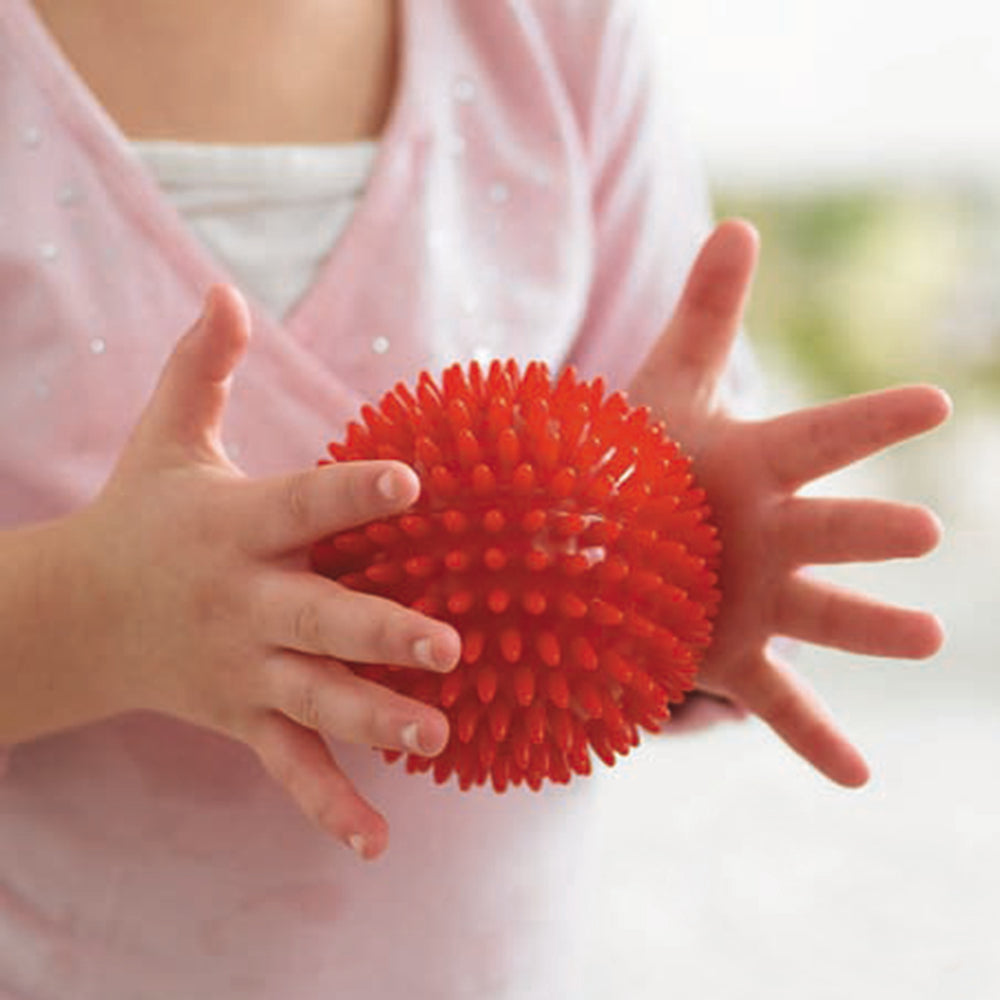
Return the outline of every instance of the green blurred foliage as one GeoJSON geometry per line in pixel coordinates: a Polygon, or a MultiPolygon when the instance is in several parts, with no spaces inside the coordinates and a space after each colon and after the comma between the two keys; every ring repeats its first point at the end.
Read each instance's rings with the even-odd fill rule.
{"type": "Polygon", "coordinates": [[[762,232],[762,256],[748,317],[749,330],[762,353],[778,352],[820,391],[833,395],[862,391],[894,382],[931,380],[945,386],[957,398],[994,405],[1000,402],[1000,200],[994,192],[939,185],[924,187],[887,187],[781,192],[722,191],[716,200],[721,214],[744,216],[762,232]]]}

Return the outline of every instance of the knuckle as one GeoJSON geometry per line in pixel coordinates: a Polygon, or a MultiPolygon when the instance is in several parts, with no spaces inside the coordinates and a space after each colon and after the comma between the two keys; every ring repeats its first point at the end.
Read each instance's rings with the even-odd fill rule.
{"type": "Polygon", "coordinates": [[[295,784],[298,771],[295,757],[282,751],[282,746],[278,736],[278,725],[274,717],[267,713],[247,729],[246,738],[248,745],[253,749],[262,765],[275,782],[290,792],[295,784]]]}
{"type": "Polygon", "coordinates": [[[837,438],[837,428],[825,417],[817,415],[808,423],[805,438],[806,449],[813,455],[825,466],[836,460],[838,455],[837,438]]]}
{"type": "Polygon", "coordinates": [[[762,509],[758,530],[758,543],[760,552],[771,556],[780,555],[785,547],[786,539],[795,531],[797,509],[791,498],[782,498],[762,509]]]}
{"type": "Polygon", "coordinates": [[[315,816],[318,811],[312,782],[306,770],[292,762],[288,762],[283,768],[278,780],[281,785],[307,816],[315,816]]]}
{"type": "Polygon", "coordinates": [[[319,826],[339,836],[346,827],[345,811],[343,797],[338,794],[326,794],[319,802],[314,803],[310,811],[312,820],[319,826]]]}
{"type": "Polygon", "coordinates": [[[759,592],[762,622],[767,630],[778,632],[786,631],[790,627],[794,614],[794,603],[789,594],[788,588],[775,580],[768,580],[759,592]]]}
{"type": "Polygon", "coordinates": [[[761,704],[758,713],[761,717],[779,732],[783,732],[796,715],[797,699],[794,693],[782,685],[771,691],[761,704]]]}
{"type": "Polygon", "coordinates": [[[839,558],[850,551],[857,543],[856,527],[851,510],[834,501],[820,507],[816,527],[812,534],[827,551],[829,558],[839,558]]]}
{"type": "Polygon", "coordinates": [[[329,734],[351,743],[366,746],[380,745],[381,741],[380,735],[386,728],[384,724],[386,713],[384,709],[386,691],[379,686],[353,676],[348,685],[342,690],[343,698],[340,705],[339,732],[329,734]]]}
{"type": "Polygon", "coordinates": [[[313,504],[311,498],[311,490],[312,476],[310,472],[301,472],[290,475],[285,481],[284,505],[287,514],[294,526],[306,528],[312,523],[313,504]]]}
{"type": "Polygon", "coordinates": [[[713,260],[710,264],[703,258],[690,274],[682,306],[696,316],[702,316],[720,323],[730,320],[738,310],[741,300],[741,269],[728,262],[713,260]]]}
{"type": "Polygon", "coordinates": [[[371,626],[370,641],[373,653],[381,657],[388,658],[394,643],[395,627],[391,615],[383,614],[378,616],[371,626]]]}
{"type": "Polygon", "coordinates": [[[845,610],[835,598],[828,594],[823,594],[818,603],[816,618],[819,636],[829,637],[852,634],[861,635],[864,631],[866,626],[862,617],[845,614],[845,610]]]}
{"type": "Polygon", "coordinates": [[[370,639],[373,654],[388,662],[409,663],[409,658],[404,637],[405,625],[405,616],[392,610],[388,610],[384,613],[378,615],[373,624],[370,639]]]}
{"type": "Polygon", "coordinates": [[[383,742],[379,733],[384,728],[381,724],[382,715],[373,698],[367,698],[361,704],[356,720],[357,730],[355,734],[356,742],[369,745],[375,745],[383,742]]]}
{"type": "Polygon", "coordinates": [[[229,568],[224,564],[224,557],[218,557],[218,565],[209,567],[203,572],[193,573],[186,583],[188,591],[185,597],[185,606],[190,612],[192,618],[201,628],[211,628],[218,638],[224,629],[245,628],[245,622],[253,606],[254,597],[251,583],[244,578],[235,581],[224,571],[229,568]]]}
{"type": "Polygon", "coordinates": [[[295,717],[302,725],[309,729],[318,731],[322,728],[323,714],[321,695],[317,687],[312,683],[306,683],[298,694],[295,710],[295,717]]]}
{"type": "Polygon", "coordinates": [[[297,800],[301,798],[302,784],[299,768],[293,758],[287,757],[278,757],[277,759],[265,758],[265,763],[271,775],[275,781],[297,800]]]}
{"type": "Polygon", "coordinates": [[[322,617],[316,603],[310,600],[300,604],[296,610],[292,627],[294,640],[299,648],[310,651],[320,651],[323,646],[323,632],[322,617]]]}

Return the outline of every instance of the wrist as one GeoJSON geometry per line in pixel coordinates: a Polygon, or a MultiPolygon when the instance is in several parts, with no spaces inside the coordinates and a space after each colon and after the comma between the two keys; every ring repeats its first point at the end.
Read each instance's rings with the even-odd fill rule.
{"type": "Polygon", "coordinates": [[[84,527],[82,514],[75,514],[56,520],[3,532],[0,538],[0,682],[5,693],[0,706],[0,742],[19,742],[107,717],[115,711],[101,664],[107,652],[107,615],[102,613],[100,572],[83,541],[84,527]]]}

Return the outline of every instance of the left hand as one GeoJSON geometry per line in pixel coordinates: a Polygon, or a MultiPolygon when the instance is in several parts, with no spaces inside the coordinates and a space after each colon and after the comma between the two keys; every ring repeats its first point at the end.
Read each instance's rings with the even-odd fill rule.
{"type": "Polygon", "coordinates": [[[804,484],[941,424],[951,412],[947,395],[932,386],[905,386],[850,398],[764,420],[740,420],[728,413],[716,393],[741,321],[757,258],[758,238],[751,226],[736,220],[721,223],[700,251],[672,320],[628,389],[631,404],[648,406],[692,458],[696,483],[704,488],[723,544],[720,583],[723,597],[712,644],[698,676],[698,688],[732,701],[762,718],[787,744],[833,781],[852,787],[866,783],[868,766],[807,685],[768,646],[773,636],[782,636],[862,654],[917,659],[933,655],[943,643],[943,628],[931,613],[892,606],[805,575],[804,566],[920,556],[934,548],[940,539],[940,523],[923,507],[881,500],[808,498],[797,495],[804,484]]]}

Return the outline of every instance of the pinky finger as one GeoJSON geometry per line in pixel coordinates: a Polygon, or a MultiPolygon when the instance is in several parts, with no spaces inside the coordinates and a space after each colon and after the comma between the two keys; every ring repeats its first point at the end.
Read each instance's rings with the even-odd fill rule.
{"type": "Polygon", "coordinates": [[[270,713],[262,718],[251,744],[267,772],[289,795],[308,818],[367,860],[373,859],[382,853],[387,845],[388,829],[385,819],[362,798],[337,764],[321,737],[278,713],[270,713]]]}
{"type": "Polygon", "coordinates": [[[817,695],[788,665],[762,655],[752,668],[744,673],[745,689],[737,692],[741,704],[762,719],[788,746],[833,782],[848,787],[860,787],[868,781],[870,771],[863,757],[839,728],[817,695]]]}

